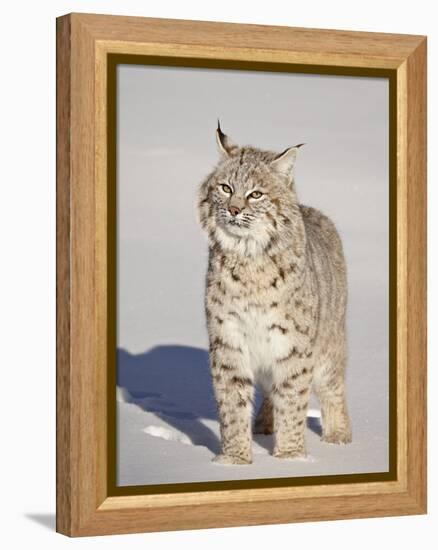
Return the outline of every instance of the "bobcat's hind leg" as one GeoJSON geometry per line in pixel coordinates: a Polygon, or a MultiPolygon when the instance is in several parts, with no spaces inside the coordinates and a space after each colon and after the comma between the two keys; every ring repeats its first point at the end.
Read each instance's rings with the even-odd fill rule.
{"type": "Polygon", "coordinates": [[[337,360],[328,362],[321,370],[318,375],[314,380],[314,389],[321,406],[322,426],[322,440],[329,443],[338,444],[344,444],[352,442],[352,438],[350,422],[347,410],[345,390],[344,372],[345,368],[345,358],[341,355],[337,360]]]}
{"type": "Polygon", "coordinates": [[[254,427],[254,433],[259,434],[263,434],[268,435],[273,433],[273,407],[272,402],[269,396],[265,395],[262,403],[256,417],[254,427]]]}

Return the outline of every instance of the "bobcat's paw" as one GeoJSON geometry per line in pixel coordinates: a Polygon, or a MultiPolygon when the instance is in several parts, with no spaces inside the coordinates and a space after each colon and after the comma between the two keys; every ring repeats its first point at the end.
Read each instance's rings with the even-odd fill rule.
{"type": "Polygon", "coordinates": [[[286,459],[294,460],[297,459],[302,459],[306,458],[306,454],[304,450],[303,449],[287,450],[280,450],[276,449],[278,450],[274,450],[273,455],[275,458],[286,459]]]}
{"type": "Polygon", "coordinates": [[[253,431],[254,434],[258,434],[269,435],[273,434],[273,429],[271,426],[267,426],[261,423],[255,423],[253,431]]]}
{"type": "Polygon", "coordinates": [[[251,464],[252,461],[250,457],[243,457],[231,455],[223,454],[219,454],[211,461],[217,464],[228,465],[244,465],[251,464]]]}
{"type": "Polygon", "coordinates": [[[350,431],[346,430],[347,431],[336,431],[328,434],[324,434],[321,438],[321,440],[327,443],[334,444],[349,444],[352,440],[352,436],[350,431]]]}

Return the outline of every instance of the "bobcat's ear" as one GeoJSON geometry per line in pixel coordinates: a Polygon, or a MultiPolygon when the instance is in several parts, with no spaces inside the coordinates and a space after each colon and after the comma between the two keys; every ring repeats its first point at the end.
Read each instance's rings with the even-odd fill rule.
{"type": "Polygon", "coordinates": [[[294,166],[298,151],[298,149],[304,145],[304,142],[295,146],[288,148],[274,158],[270,165],[278,172],[287,175],[291,174],[294,166]]]}
{"type": "Polygon", "coordinates": [[[219,119],[218,120],[218,124],[216,132],[216,139],[219,151],[223,156],[228,157],[233,155],[233,154],[238,148],[230,139],[230,138],[223,133],[221,129],[219,119]]]}

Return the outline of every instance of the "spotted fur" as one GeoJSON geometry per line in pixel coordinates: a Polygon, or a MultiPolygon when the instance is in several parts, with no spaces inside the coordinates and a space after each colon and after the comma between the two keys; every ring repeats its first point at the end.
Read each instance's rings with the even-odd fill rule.
{"type": "Polygon", "coordinates": [[[291,458],[305,456],[305,427],[309,396],[312,386],[321,403],[323,440],[332,443],[348,443],[352,438],[346,406],[344,375],[346,360],[345,320],[347,292],[346,270],[341,241],[333,223],[319,211],[298,204],[293,173],[298,145],[279,154],[250,147],[237,147],[218,127],[217,138],[221,159],[200,187],[198,197],[200,223],[208,235],[209,259],[206,281],[205,307],[210,345],[210,364],[220,423],[222,450],[216,461],[229,464],[246,464],[251,462],[251,419],[255,384],[259,385],[265,397],[255,423],[255,431],[275,434],[274,457],[291,458]]]}

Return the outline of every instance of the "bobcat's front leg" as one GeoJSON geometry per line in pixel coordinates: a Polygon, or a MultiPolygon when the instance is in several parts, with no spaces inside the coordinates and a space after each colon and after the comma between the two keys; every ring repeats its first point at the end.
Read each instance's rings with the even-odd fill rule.
{"type": "Polygon", "coordinates": [[[214,390],[219,414],[220,429],[222,448],[221,453],[213,461],[224,464],[248,464],[252,462],[251,445],[251,418],[253,394],[254,393],[253,380],[248,368],[244,352],[240,347],[232,344],[223,338],[216,338],[211,344],[211,367],[214,390]]]}
{"type": "Polygon", "coordinates": [[[283,365],[282,376],[278,378],[272,389],[272,398],[274,413],[274,425],[275,441],[274,456],[280,458],[297,458],[306,456],[305,441],[305,434],[307,411],[312,375],[312,367],[307,360],[292,357],[288,365],[283,365]]]}

